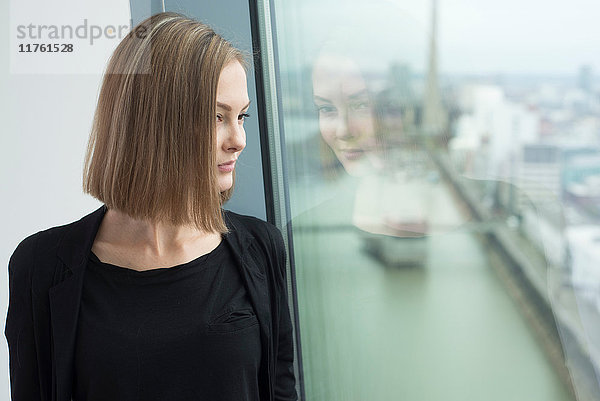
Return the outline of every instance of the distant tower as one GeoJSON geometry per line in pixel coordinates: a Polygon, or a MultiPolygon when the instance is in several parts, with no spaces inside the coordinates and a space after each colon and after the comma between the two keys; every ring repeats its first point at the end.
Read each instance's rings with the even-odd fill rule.
{"type": "Polygon", "coordinates": [[[579,82],[579,86],[584,92],[591,93],[593,90],[593,86],[592,79],[593,75],[591,66],[585,65],[580,67],[578,80],[579,82]]]}
{"type": "Polygon", "coordinates": [[[446,127],[447,121],[447,114],[442,104],[438,79],[437,41],[437,0],[432,0],[432,20],[430,40],[429,66],[424,103],[424,113],[422,125],[424,132],[428,135],[438,135],[442,133],[446,127]]]}

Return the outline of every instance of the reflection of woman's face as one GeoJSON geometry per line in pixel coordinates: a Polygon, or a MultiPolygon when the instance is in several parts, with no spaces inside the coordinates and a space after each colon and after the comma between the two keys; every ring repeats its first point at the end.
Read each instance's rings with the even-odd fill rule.
{"type": "Polygon", "coordinates": [[[322,137],[331,148],[347,172],[352,175],[359,175],[367,165],[368,154],[374,150],[375,140],[375,132],[373,110],[366,84],[359,72],[356,63],[346,58],[329,55],[321,55],[316,61],[313,71],[313,87],[314,101],[317,107],[319,115],[319,126],[322,137]]]}

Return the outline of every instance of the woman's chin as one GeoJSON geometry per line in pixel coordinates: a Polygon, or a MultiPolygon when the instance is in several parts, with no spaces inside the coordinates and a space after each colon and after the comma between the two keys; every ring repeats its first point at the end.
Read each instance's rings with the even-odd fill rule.
{"type": "Polygon", "coordinates": [[[373,165],[369,163],[369,159],[363,155],[361,158],[352,160],[344,159],[340,161],[345,170],[349,175],[357,177],[363,176],[369,173],[374,169],[373,165]]]}
{"type": "Polygon", "coordinates": [[[220,192],[223,192],[228,190],[232,187],[233,183],[233,180],[230,174],[229,177],[221,177],[219,181],[219,184],[220,192]]]}

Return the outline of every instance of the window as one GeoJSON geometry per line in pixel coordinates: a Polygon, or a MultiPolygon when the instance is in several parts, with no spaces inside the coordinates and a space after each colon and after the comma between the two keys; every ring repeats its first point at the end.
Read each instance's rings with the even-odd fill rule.
{"type": "Polygon", "coordinates": [[[598,396],[598,338],[600,273],[595,239],[599,234],[598,156],[583,150],[600,145],[600,91],[591,65],[600,65],[597,52],[584,51],[600,38],[592,7],[563,2],[375,1],[275,0],[261,5],[274,17],[262,26],[273,39],[265,83],[272,92],[267,108],[276,112],[285,168],[274,193],[288,212],[286,222],[291,233],[302,357],[301,370],[306,400],[515,400],[565,401],[598,396]]]}

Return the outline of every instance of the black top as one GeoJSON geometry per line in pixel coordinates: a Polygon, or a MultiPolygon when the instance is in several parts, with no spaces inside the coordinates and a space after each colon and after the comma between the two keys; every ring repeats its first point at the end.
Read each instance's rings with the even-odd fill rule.
{"type": "Polygon", "coordinates": [[[73,399],[77,401],[112,400],[162,400],[228,400],[259,400],[259,388],[258,375],[261,357],[259,325],[227,240],[223,239],[213,251],[189,262],[172,267],[140,271],[101,262],[95,254],[91,253],[84,279],[77,331],[75,354],[75,378],[73,388],[73,399]]]}

